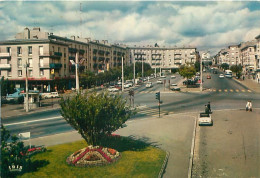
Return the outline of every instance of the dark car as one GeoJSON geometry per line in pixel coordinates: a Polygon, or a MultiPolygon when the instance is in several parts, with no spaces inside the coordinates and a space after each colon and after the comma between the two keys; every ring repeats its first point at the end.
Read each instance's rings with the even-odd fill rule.
{"type": "Polygon", "coordinates": [[[174,87],[170,89],[173,91],[180,91],[180,87],[174,87]]]}
{"type": "Polygon", "coordinates": [[[214,69],[213,74],[217,74],[219,73],[215,70],[214,69]]]}

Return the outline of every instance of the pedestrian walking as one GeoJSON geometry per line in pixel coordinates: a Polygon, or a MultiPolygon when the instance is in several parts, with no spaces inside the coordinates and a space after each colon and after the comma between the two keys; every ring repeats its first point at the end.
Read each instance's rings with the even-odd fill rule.
{"type": "Polygon", "coordinates": [[[211,113],[211,106],[209,101],[207,105],[207,106],[210,113],[211,113]]]}
{"type": "Polygon", "coordinates": [[[205,105],[205,113],[208,114],[209,114],[209,109],[207,105],[205,105]]]}
{"type": "Polygon", "coordinates": [[[251,111],[252,113],[252,102],[250,101],[248,101],[246,105],[246,111],[251,111]]]}

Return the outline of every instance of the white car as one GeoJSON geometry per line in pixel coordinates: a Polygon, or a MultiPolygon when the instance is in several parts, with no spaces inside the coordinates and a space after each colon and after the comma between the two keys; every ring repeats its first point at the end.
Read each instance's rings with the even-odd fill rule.
{"type": "Polygon", "coordinates": [[[200,113],[198,117],[198,122],[199,126],[204,126],[202,125],[208,126],[212,126],[213,124],[212,117],[211,119],[211,114],[201,113],[200,113]]]}
{"type": "Polygon", "coordinates": [[[166,78],[166,76],[162,75],[161,78],[166,78]]]}
{"type": "Polygon", "coordinates": [[[225,75],[221,74],[220,73],[219,78],[224,78],[224,76],[225,75]]]}
{"type": "Polygon", "coordinates": [[[150,88],[153,87],[152,82],[148,82],[147,81],[146,88],[150,88]]]}
{"type": "Polygon", "coordinates": [[[177,86],[177,84],[176,83],[172,83],[171,86],[177,86]]]}
{"type": "Polygon", "coordinates": [[[130,87],[129,84],[124,84],[124,88],[129,88],[130,87]]]}
{"type": "Polygon", "coordinates": [[[42,97],[46,99],[49,98],[58,98],[59,96],[58,92],[52,92],[48,93],[42,93],[42,97]]]}
{"type": "Polygon", "coordinates": [[[130,87],[134,86],[133,85],[133,83],[131,82],[127,83],[126,84],[130,87]]]}
{"type": "Polygon", "coordinates": [[[115,92],[119,91],[119,89],[114,87],[115,86],[110,86],[108,89],[109,92],[115,92]]]}
{"type": "Polygon", "coordinates": [[[177,77],[173,75],[170,77],[173,78],[173,79],[177,77]]]}
{"type": "Polygon", "coordinates": [[[163,84],[163,82],[160,78],[158,81],[157,79],[157,84],[163,84]]]}

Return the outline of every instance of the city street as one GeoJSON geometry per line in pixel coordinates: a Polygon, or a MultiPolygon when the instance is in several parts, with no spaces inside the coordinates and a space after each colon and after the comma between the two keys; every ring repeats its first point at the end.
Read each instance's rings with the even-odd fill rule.
{"type": "MultiPolygon", "coordinates": [[[[171,83],[176,83],[181,85],[182,77],[177,74],[175,79],[170,79],[170,75],[166,77],[166,87],[164,90],[164,84],[155,84],[158,79],[152,79],[153,84],[153,88],[147,88],[143,85],[135,88],[135,106],[137,106],[137,114],[131,119],[137,119],[148,116],[153,117],[159,117],[158,106],[158,100],[155,99],[155,93],[159,91],[161,92],[161,99],[163,102],[161,105],[161,115],[169,115],[177,113],[182,113],[193,112],[197,113],[204,110],[204,106],[210,100],[212,110],[235,109],[245,108],[246,101],[251,100],[254,108],[260,108],[260,96],[232,79],[219,79],[217,74],[213,74],[209,71],[203,74],[204,84],[203,82],[204,87],[209,89],[202,92],[183,92],[169,91],[168,86],[168,80],[171,80],[171,83]],[[212,75],[212,79],[205,79],[208,74],[212,75]]],[[[13,116],[7,118],[3,117],[2,122],[11,132],[16,134],[18,133],[30,131],[32,138],[65,132],[73,130],[61,117],[59,109],[56,109],[42,112],[35,114],[31,114],[24,116],[13,116]]],[[[128,89],[124,93],[124,97],[128,98],[128,89]]]]}

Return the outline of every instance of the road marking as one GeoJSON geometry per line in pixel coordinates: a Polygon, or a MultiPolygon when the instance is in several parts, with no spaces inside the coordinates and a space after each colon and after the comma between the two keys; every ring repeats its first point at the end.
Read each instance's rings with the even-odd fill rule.
{"type": "Polygon", "coordinates": [[[227,92],[227,89],[223,90],[226,92],[227,92]]]}
{"type": "Polygon", "coordinates": [[[245,92],[244,88],[243,90],[240,91],[245,92]]]}
{"type": "Polygon", "coordinates": [[[25,124],[29,123],[38,122],[44,121],[57,119],[62,118],[64,118],[62,116],[58,116],[56,117],[49,118],[43,119],[41,119],[29,121],[22,122],[7,124],[5,124],[5,126],[9,126],[16,125],[25,124]]]}
{"type": "Polygon", "coordinates": [[[230,89],[230,92],[233,92],[233,89],[230,89]]]}
{"type": "Polygon", "coordinates": [[[239,92],[238,88],[237,90],[236,88],[236,92],[239,92]]]}

